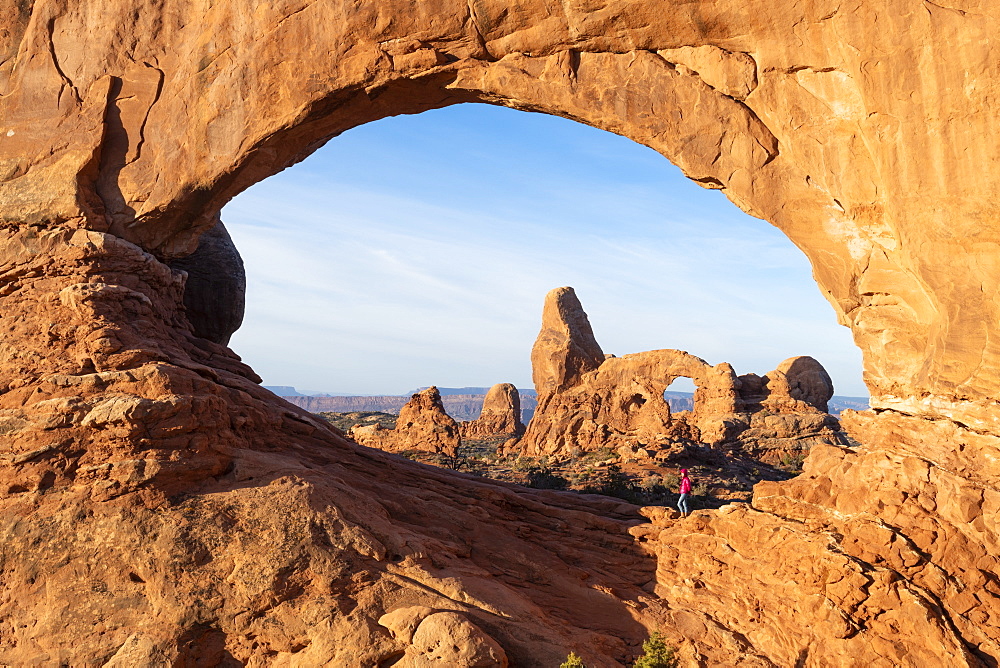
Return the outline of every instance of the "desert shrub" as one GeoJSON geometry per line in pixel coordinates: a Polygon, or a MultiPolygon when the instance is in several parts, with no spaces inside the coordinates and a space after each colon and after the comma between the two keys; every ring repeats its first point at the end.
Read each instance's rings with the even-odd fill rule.
{"type": "Polygon", "coordinates": [[[693,485],[692,492],[693,495],[699,497],[705,497],[709,494],[709,489],[707,484],[703,482],[693,485]]]}
{"type": "Polygon", "coordinates": [[[584,460],[595,462],[601,462],[620,457],[616,452],[609,447],[605,446],[593,451],[588,452],[584,456],[584,460]]]}
{"type": "Polygon", "coordinates": [[[567,488],[569,481],[564,477],[554,472],[546,466],[537,466],[529,469],[525,472],[527,476],[527,486],[538,489],[552,489],[563,490],[567,488]]]}
{"type": "Polygon", "coordinates": [[[460,460],[456,470],[459,470],[476,475],[481,476],[485,475],[488,470],[488,463],[483,459],[476,457],[467,457],[460,460]]]}
{"type": "Polygon", "coordinates": [[[641,504],[644,499],[643,490],[637,485],[623,472],[618,464],[610,464],[602,475],[594,475],[583,491],[587,493],[593,493],[616,497],[632,503],[641,504]]]}
{"type": "Polygon", "coordinates": [[[641,486],[644,491],[650,494],[661,494],[668,491],[663,481],[663,477],[656,474],[652,474],[643,479],[641,486]]]}
{"type": "Polygon", "coordinates": [[[786,453],[781,456],[781,467],[790,472],[801,472],[803,465],[808,453],[802,451],[794,453],[786,453]]]}
{"type": "Polygon", "coordinates": [[[525,472],[538,467],[538,463],[535,458],[526,456],[518,456],[512,463],[511,467],[514,471],[525,472]]]}
{"type": "Polygon", "coordinates": [[[634,668],[677,668],[679,664],[675,649],[666,645],[660,632],[655,632],[643,644],[643,655],[638,658],[634,664],[634,668]]]}
{"type": "Polygon", "coordinates": [[[678,474],[670,472],[662,476],[663,485],[671,492],[676,492],[679,490],[680,478],[678,474]]]}
{"type": "Polygon", "coordinates": [[[565,661],[561,664],[559,668],[586,668],[585,664],[583,663],[581,658],[573,652],[570,652],[565,661]]]}

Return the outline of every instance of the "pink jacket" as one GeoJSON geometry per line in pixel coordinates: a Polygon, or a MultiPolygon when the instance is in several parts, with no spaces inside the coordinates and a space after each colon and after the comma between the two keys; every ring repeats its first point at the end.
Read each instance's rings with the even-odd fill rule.
{"type": "Polygon", "coordinates": [[[689,494],[691,491],[691,482],[689,478],[685,477],[680,480],[680,494],[689,494]]]}

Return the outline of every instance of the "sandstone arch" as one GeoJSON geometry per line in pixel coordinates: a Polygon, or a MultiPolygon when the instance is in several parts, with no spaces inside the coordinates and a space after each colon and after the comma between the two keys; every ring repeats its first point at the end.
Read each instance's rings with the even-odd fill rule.
{"type": "Polygon", "coordinates": [[[573,646],[594,666],[624,661],[648,628],[659,626],[711,663],[791,664],[972,665],[1000,658],[997,507],[998,353],[996,189],[997,18],[987,2],[822,2],[561,3],[401,2],[154,3],[136,0],[21,3],[0,1],[0,198],[5,226],[0,235],[0,425],[3,431],[3,616],[14,630],[2,641],[0,661],[138,664],[184,657],[197,638],[238,658],[374,663],[409,650],[375,624],[382,614],[418,606],[459,613],[516,662],[532,657],[553,665],[573,646]],[[795,482],[757,487],[753,506],[675,525],[655,511],[625,539],[628,510],[553,494],[529,494],[425,470],[347,445],[328,428],[259,389],[256,376],[226,348],[195,335],[183,307],[183,277],[162,262],[188,255],[227,199],[358,123],[470,100],[568,116],[651,145],[704,185],[719,187],[742,208],[777,225],[811,258],[817,282],[862,349],[875,411],[849,418],[865,448],[819,448],[795,482]],[[73,600],[75,616],[42,604],[73,600]]]}
{"type": "Polygon", "coordinates": [[[692,438],[712,443],[720,442],[728,436],[727,420],[743,409],[738,378],[728,362],[713,366],[686,351],[667,349],[630,354],[619,357],[604,354],[595,338],[587,315],[572,288],[562,287],[549,291],[544,300],[541,330],[532,349],[533,377],[538,398],[538,406],[523,438],[508,449],[530,456],[563,454],[572,449],[593,450],[598,448],[642,445],[656,447],[678,438],[692,438]],[[692,414],[682,419],[672,418],[670,408],[664,399],[664,392],[679,376],[692,379],[696,387],[692,414]]]}
{"type": "Polygon", "coordinates": [[[672,437],[670,407],[664,399],[664,391],[679,377],[691,378],[695,384],[694,408],[688,421],[697,431],[688,435],[713,443],[723,440],[726,435],[724,420],[741,410],[736,374],[727,362],[714,366],[684,351],[664,349],[636,353],[608,359],[597,369],[583,376],[577,384],[558,394],[540,395],[538,408],[518,449],[531,456],[552,454],[576,447],[586,450],[639,443],[653,446],[672,437]],[[611,430],[611,425],[621,426],[622,434],[611,430]],[[626,433],[627,439],[619,441],[626,433]]]}
{"type": "Polygon", "coordinates": [[[977,194],[993,191],[985,150],[997,133],[983,105],[989,85],[968,86],[961,104],[923,89],[915,101],[895,95],[888,73],[914,71],[915,63],[934,62],[937,81],[963,80],[965,63],[990,61],[989,20],[973,21],[974,10],[875,3],[847,10],[779,3],[760,7],[690,3],[670,9],[631,3],[591,10],[569,4],[552,16],[544,3],[524,3],[512,14],[491,3],[443,2],[416,12],[404,3],[386,2],[361,10],[336,3],[279,4],[242,13],[238,4],[214,9],[191,4],[169,7],[118,0],[107,16],[141,15],[139,23],[111,19],[97,31],[83,4],[58,11],[47,5],[28,13],[10,0],[1,110],[7,134],[0,151],[6,179],[0,187],[9,220],[63,222],[117,234],[165,258],[193,251],[196,236],[232,195],[303,157],[331,137],[353,126],[390,114],[411,113],[458,102],[482,101],[566,116],[630,137],[665,154],[694,180],[723,190],[740,207],[779,226],[811,259],[821,288],[865,352],[866,376],[876,403],[991,422],[995,353],[979,314],[993,314],[993,280],[977,259],[992,252],[991,238],[965,253],[962,282],[941,278],[915,239],[952,239],[956,217],[976,231],[992,218],[977,194]],[[879,15],[909,29],[903,44],[871,28],[879,15]],[[923,36],[962,34],[961,54],[923,36]],[[923,141],[927,132],[946,132],[951,139],[939,154],[923,141]],[[959,127],[947,121],[960,112],[965,120],[959,127]],[[960,157],[955,146],[977,147],[960,157]],[[960,314],[946,305],[966,303],[960,314]]]}
{"type": "Polygon", "coordinates": [[[776,464],[785,446],[807,451],[812,444],[842,444],[837,420],[826,414],[827,402],[833,394],[833,383],[821,363],[808,356],[791,357],[763,377],[752,374],[737,376],[729,362],[713,365],[687,352],[668,348],[619,356],[602,354],[584,310],[572,287],[551,290],[545,297],[541,329],[532,350],[533,372],[539,404],[522,440],[505,445],[505,451],[531,456],[566,455],[573,451],[627,448],[634,453],[636,446],[652,452],[678,444],[703,443],[715,446],[725,443],[776,464]],[[691,378],[695,386],[692,410],[673,415],[664,397],[665,390],[679,377],[691,378]]]}

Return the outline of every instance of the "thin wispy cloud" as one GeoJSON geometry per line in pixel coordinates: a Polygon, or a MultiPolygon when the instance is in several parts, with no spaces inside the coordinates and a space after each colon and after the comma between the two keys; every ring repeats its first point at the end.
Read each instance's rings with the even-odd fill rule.
{"type": "Polygon", "coordinates": [[[345,133],[309,159],[238,196],[222,214],[245,260],[248,276],[247,318],[231,344],[270,384],[294,385],[302,389],[365,393],[397,393],[422,385],[463,386],[510,382],[530,388],[530,349],[538,330],[544,293],[557,286],[576,287],[603,347],[616,355],[658,348],[683,348],[713,363],[730,360],[739,371],[764,373],[792,354],[811,354],[828,366],[840,394],[862,394],[859,353],[814,284],[806,258],[777,229],[744,214],[717,193],[701,190],[655,153],[626,140],[569,121],[481,106],[460,107],[382,121],[345,133]]]}

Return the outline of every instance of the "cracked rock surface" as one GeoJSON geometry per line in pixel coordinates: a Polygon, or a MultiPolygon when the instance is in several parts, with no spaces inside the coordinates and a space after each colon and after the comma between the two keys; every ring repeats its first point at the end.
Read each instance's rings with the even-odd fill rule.
{"type": "Polygon", "coordinates": [[[0,579],[0,663],[15,665],[386,665],[443,656],[457,665],[555,666],[573,649],[591,666],[629,665],[649,631],[659,627],[689,665],[871,666],[994,665],[1000,658],[997,486],[1000,479],[1000,320],[997,209],[997,14],[982,0],[943,2],[652,2],[345,1],[214,2],[119,0],[58,2],[0,0],[0,579]],[[662,153],[693,179],[781,229],[810,259],[820,289],[863,351],[873,410],[842,418],[860,447],[816,447],[799,479],[756,486],[753,504],[676,520],[669,511],[553,492],[527,491],[425,467],[349,443],[323,422],[261,390],[257,376],[227,347],[211,340],[185,307],[185,275],[168,264],[193,254],[228,199],[360,123],[464,102],[479,102],[559,115],[627,136],[662,153]],[[414,629],[392,623],[409,613],[414,629]]]}

